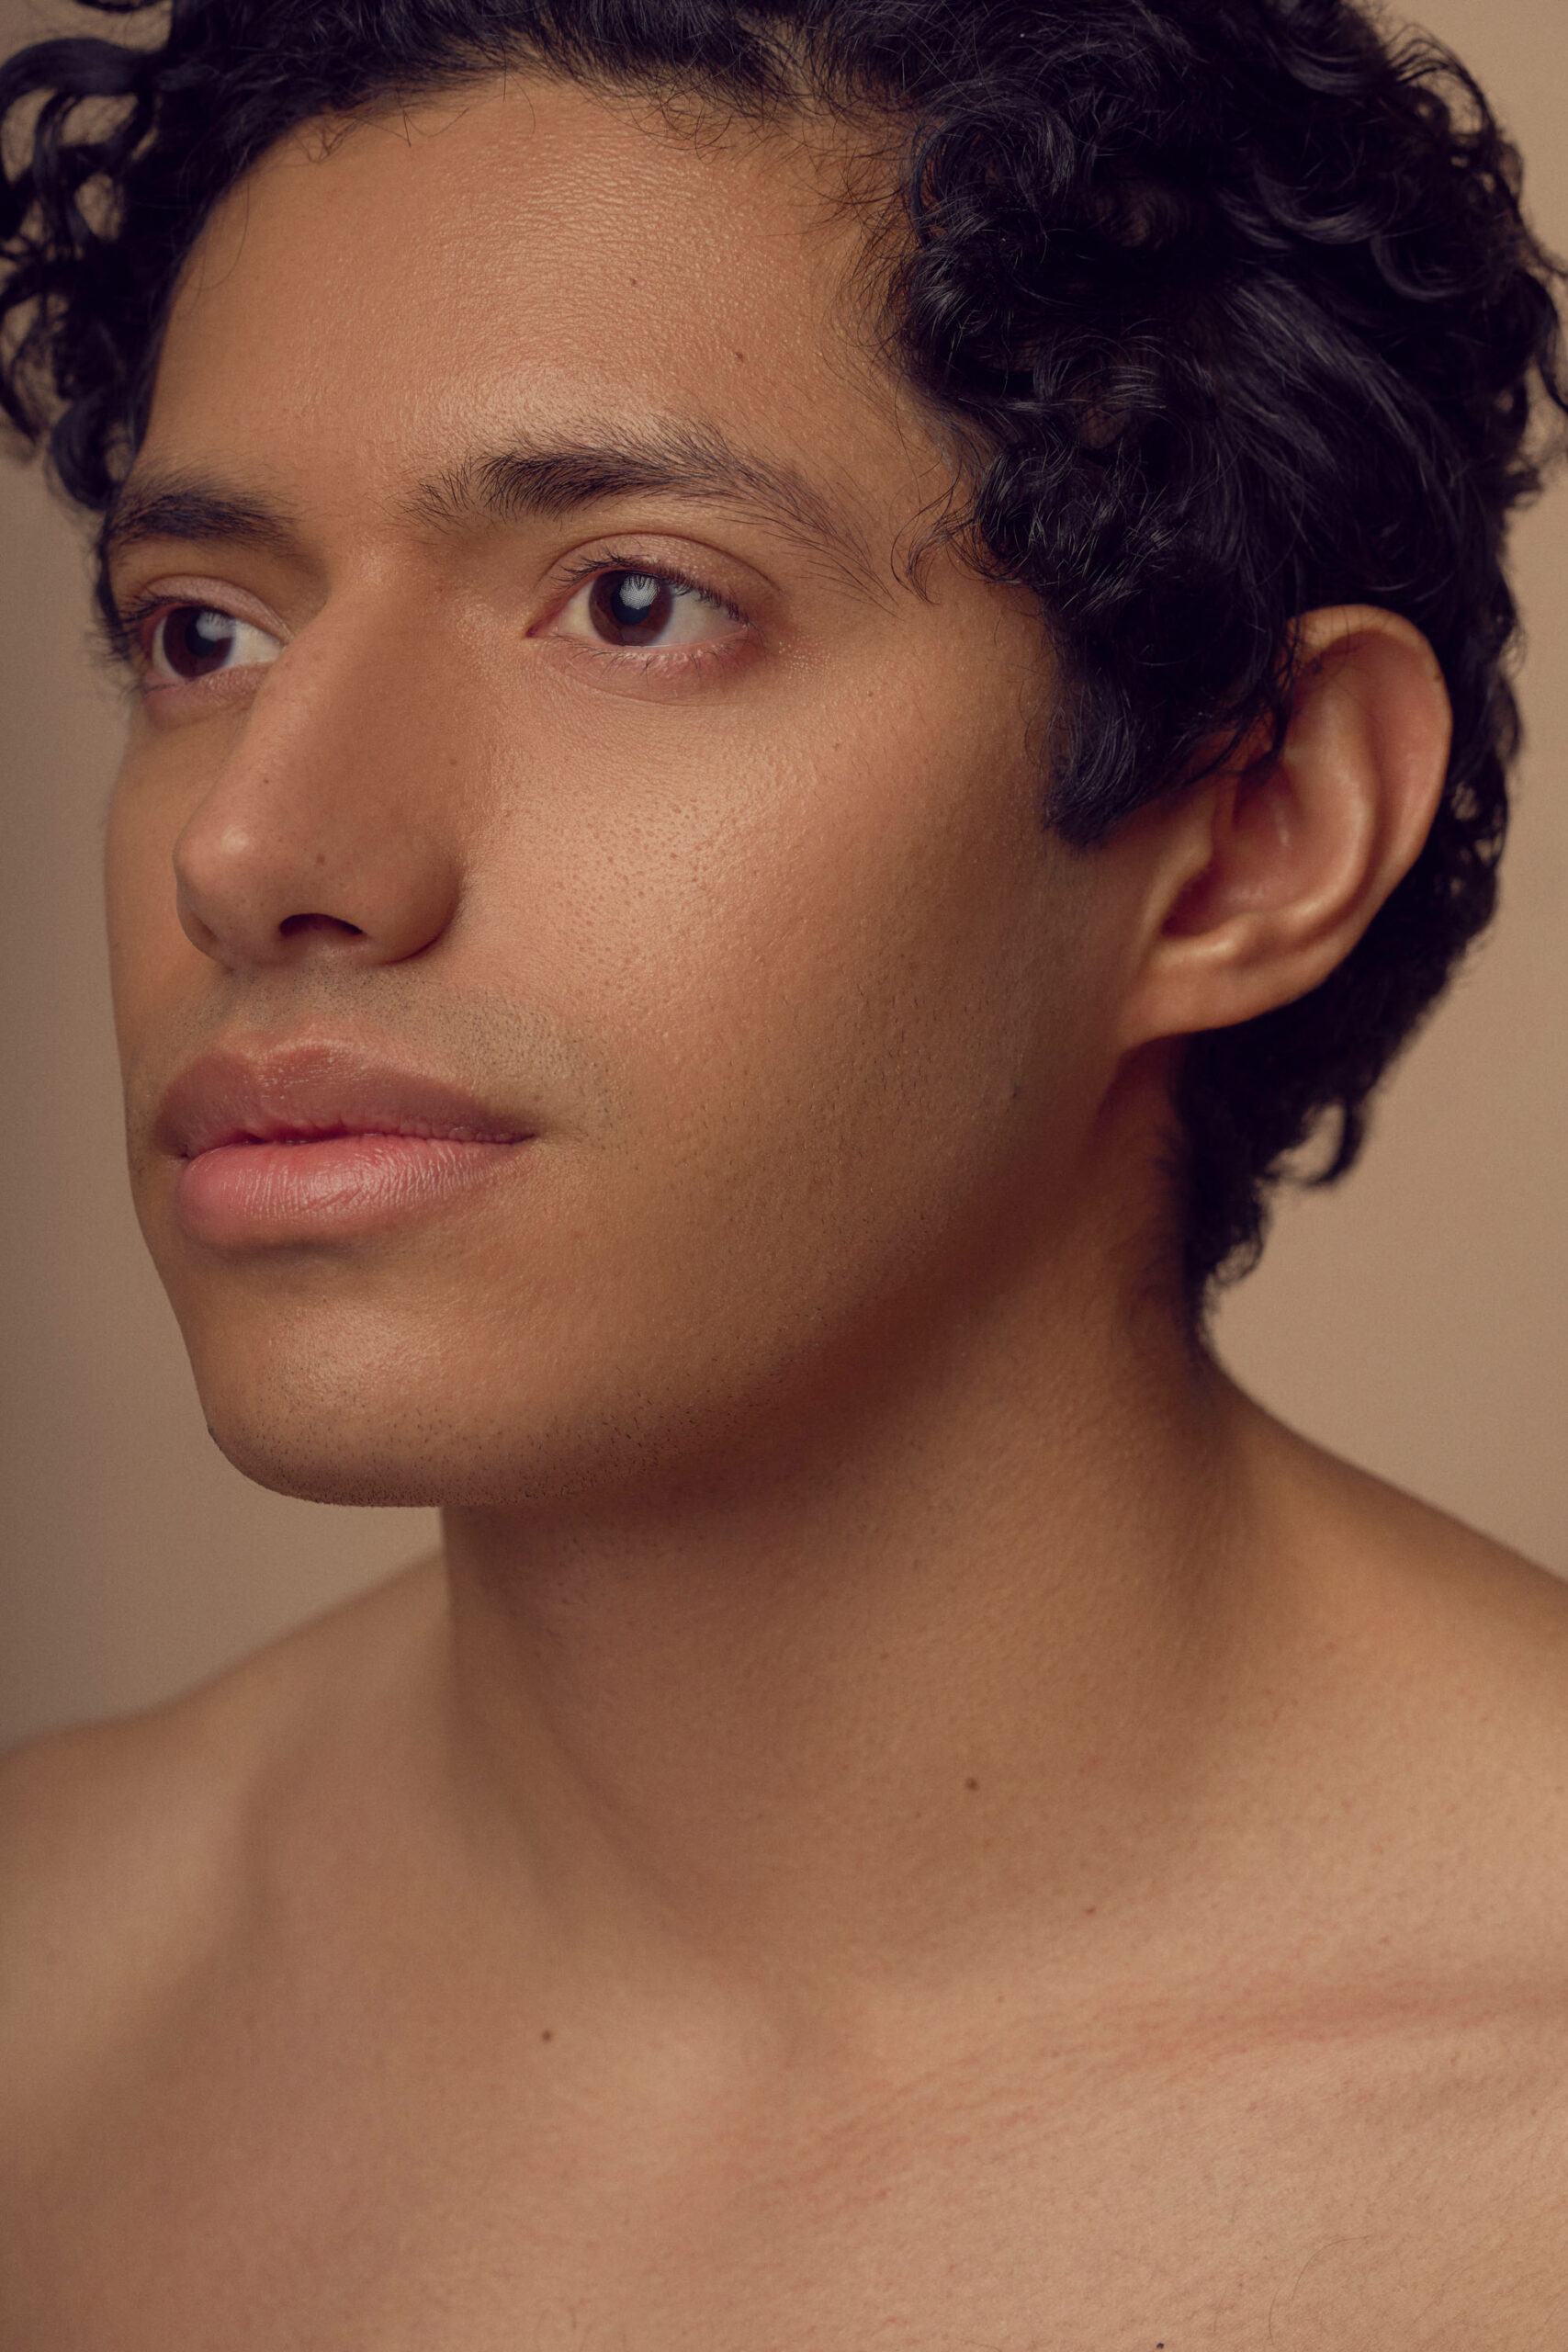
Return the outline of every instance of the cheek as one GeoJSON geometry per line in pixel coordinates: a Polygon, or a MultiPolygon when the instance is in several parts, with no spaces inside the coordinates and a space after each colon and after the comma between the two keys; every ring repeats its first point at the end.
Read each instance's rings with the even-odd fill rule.
{"type": "Polygon", "coordinates": [[[933,1231],[972,1214],[976,1191],[999,1182],[1001,1165],[1038,1149],[1017,1107],[1076,1087],[1079,1023],[1066,1013],[1072,926],[1069,904],[1038,821],[1033,775],[927,737],[922,747],[881,731],[840,741],[817,764],[750,756],[743,790],[730,763],[710,803],[697,787],[626,797],[614,826],[567,827],[513,875],[530,900],[526,982],[553,998],[550,1010],[615,1064],[624,1112],[615,1183],[625,1245],[644,1251],[650,1224],[671,1279],[756,1300],[759,1284],[808,1282],[813,1265],[855,1287],[854,1271],[930,1247],[933,1231]]]}
{"type": "Polygon", "coordinates": [[[105,862],[106,910],[116,1021],[123,1055],[132,1050],[164,997],[174,975],[187,966],[194,954],[178,922],[172,854],[180,820],[139,772],[135,752],[129,752],[113,791],[106,831],[105,862]]]}

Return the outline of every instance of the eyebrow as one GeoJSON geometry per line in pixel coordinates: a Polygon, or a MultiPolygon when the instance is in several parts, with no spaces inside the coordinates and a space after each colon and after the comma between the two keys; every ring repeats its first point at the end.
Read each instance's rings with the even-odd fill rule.
{"type": "Polygon", "coordinates": [[[153,540],[166,539],[248,545],[274,552],[286,552],[298,543],[298,530],[289,515],[257,500],[236,496],[191,474],[160,476],[140,485],[133,479],[121,489],[100,527],[96,547],[100,566],[104,571],[129,548],[153,540]]]}
{"type": "Polygon", "coordinates": [[[573,511],[621,496],[652,492],[740,507],[863,571],[870,571],[865,550],[844,514],[842,501],[832,501],[793,464],[738,448],[713,424],[672,419],[636,432],[610,426],[581,437],[513,441],[502,447],[470,455],[422,489],[410,503],[411,517],[434,524],[455,523],[480,514],[506,523],[529,518],[558,519],[573,511]]]}
{"type": "MultiPolygon", "coordinates": [[[[603,426],[580,435],[513,438],[503,446],[471,451],[398,503],[402,519],[423,527],[455,528],[476,519],[512,524],[533,518],[553,520],[619,497],[654,492],[746,510],[868,582],[874,576],[865,547],[838,502],[789,463],[737,448],[711,424],[679,420],[638,431],[603,426]]],[[[102,525],[97,551],[104,571],[133,546],[158,539],[243,545],[279,554],[297,548],[302,537],[298,520],[284,509],[192,473],[178,471],[128,481],[102,525]]]]}

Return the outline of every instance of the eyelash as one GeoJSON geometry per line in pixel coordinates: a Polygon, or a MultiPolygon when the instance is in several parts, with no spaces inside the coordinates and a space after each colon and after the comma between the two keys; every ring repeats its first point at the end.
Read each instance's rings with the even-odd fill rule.
{"type": "MultiPolygon", "coordinates": [[[[678,567],[632,556],[613,553],[595,557],[568,568],[563,576],[568,592],[558,611],[585,582],[621,571],[654,579],[676,591],[695,594],[717,608],[741,627],[750,628],[750,616],[732,599],[678,567]]],[[[102,631],[110,658],[130,670],[138,671],[150,658],[141,634],[149,622],[184,603],[197,601],[149,594],[124,607],[115,606],[102,616],[102,631]]],[[[660,649],[640,649],[632,657],[622,651],[621,658],[635,658],[645,663],[658,660],[660,649]]],[[[684,659],[704,649],[682,649],[684,659]]],[[[606,653],[618,650],[606,646],[606,653]]]]}
{"type": "MultiPolygon", "coordinates": [[[[572,594],[586,582],[598,576],[624,572],[655,580],[674,590],[696,594],[741,626],[750,626],[750,615],[710,585],[671,564],[624,554],[598,555],[567,570],[562,577],[572,594]]],[[[570,601],[570,593],[562,604],[570,601]]]]}
{"type": "Polygon", "coordinates": [[[100,633],[110,659],[128,668],[135,669],[142,653],[141,637],[145,625],[155,616],[174,607],[176,601],[166,596],[146,596],[127,606],[113,605],[100,613],[100,633]]]}

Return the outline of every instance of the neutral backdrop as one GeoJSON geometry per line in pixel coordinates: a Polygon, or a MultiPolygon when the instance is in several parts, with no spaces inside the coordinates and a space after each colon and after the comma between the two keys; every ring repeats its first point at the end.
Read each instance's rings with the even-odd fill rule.
{"type": "MultiPolygon", "coordinates": [[[[0,467],[0,730],[5,1026],[5,1568],[0,1598],[0,1737],[156,1701],[432,1545],[433,1514],[316,1508],[260,1491],[228,1467],[206,1436],[175,1325],[141,1250],[126,1196],[98,899],[99,833],[122,720],[116,695],[89,660],[79,537],[31,472],[0,467]]],[[[1228,1301],[1220,1322],[1223,1353],[1253,1390],[1303,1430],[1567,1574],[1568,1069],[1568,491],[1558,490],[1518,529],[1516,558],[1530,638],[1523,684],[1529,734],[1501,922],[1387,1090],[1366,1162],[1342,1191],[1284,1204],[1264,1267],[1228,1301]]],[[[1568,154],[1559,127],[1568,73],[1563,0],[1427,0],[1422,19],[1474,67],[1527,156],[1530,211],[1550,242],[1568,249],[1568,154]]],[[[0,51],[62,23],[49,0],[0,0],[0,51]]]]}

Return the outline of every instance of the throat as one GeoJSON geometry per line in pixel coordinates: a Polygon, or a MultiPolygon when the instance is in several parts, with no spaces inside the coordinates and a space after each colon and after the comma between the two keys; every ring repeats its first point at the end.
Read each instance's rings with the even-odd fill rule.
{"type": "Polygon", "coordinates": [[[1185,1428],[1146,1429],[1099,1464],[1021,1432],[1010,1454],[954,1430],[836,1484],[818,1463],[770,1492],[705,1493],[687,1509],[600,1517],[448,1513],[450,1723],[469,1779],[500,1811],[542,1901],[625,1913],[625,1932],[677,1938],[738,1967],[918,1966],[1098,1916],[1175,1851],[1224,1741],[1240,1594],[1229,1563],[1225,1391],[1218,1381],[1185,1428]]]}

